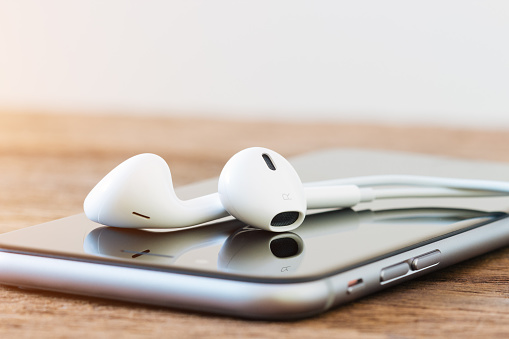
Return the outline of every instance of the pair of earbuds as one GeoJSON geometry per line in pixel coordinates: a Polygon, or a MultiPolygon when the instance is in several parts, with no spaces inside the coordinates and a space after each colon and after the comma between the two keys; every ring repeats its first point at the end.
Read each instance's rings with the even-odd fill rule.
{"type": "Polygon", "coordinates": [[[303,184],[293,166],[282,156],[276,152],[263,147],[254,147],[240,151],[227,162],[220,175],[218,183],[218,192],[188,200],[180,200],[174,191],[170,169],[162,158],[154,154],[140,154],[126,160],[111,171],[93,188],[84,201],[84,212],[90,220],[109,226],[125,228],[179,228],[201,224],[231,215],[247,225],[274,232],[289,232],[302,224],[308,209],[337,208],[349,208],[363,202],[369,202],[380,199],[434,197],[451,197],[496,196],[509,194],[509,183],[485,180],[477,180],[401,175],[368,176],[321,181],[303,184]]]}

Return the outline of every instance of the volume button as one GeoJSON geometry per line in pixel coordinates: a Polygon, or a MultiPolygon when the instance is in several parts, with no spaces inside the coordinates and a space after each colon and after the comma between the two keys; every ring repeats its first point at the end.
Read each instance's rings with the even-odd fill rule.
{"type": "Polygon", "coordinates": [[[410,268],[408,264],[409,263],[404,262],[388,267],[387,267],[381,270],[380,277],[381,282],[383,282],[397,278],[406,275],[410,268]]]}
{"type": "Polygon", "coordinates": [[[438,250],[436,250],[417,257],[412,260],[412,262],[411,266],[412,270],[419,270],[432,266],[436,265],[440,263],[441,256],[441,252],[438,250]]]}

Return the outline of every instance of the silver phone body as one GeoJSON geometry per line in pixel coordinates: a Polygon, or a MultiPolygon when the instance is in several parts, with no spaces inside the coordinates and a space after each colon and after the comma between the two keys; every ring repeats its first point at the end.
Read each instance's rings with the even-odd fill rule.
{"type": "MultiPolygon", "coordinates": [[[[229,218],[203,226],[171,231],[128,230],[106,227],[92,222],[80,214],[0,235],[0,283],[9,285],[99,297],[249,318],[268,319],[294,319],[311,316],[366,295],[509,244],[509,220],[506,215],[509,199],[497,198],[403,199],[358,205],[353,209],[318,211],[307,217],[305,223],[294,232],[274,233],[257,230],[229,218]]],[[[304,155],[291,160],[304,182],[354,176],[381,174],[412,174],[500,180],[509,180],[509,165],[401,153],[359,150],[329,150],[304,155]]],[[[184,199],[216,191],[217,180],[213,179],[179,188],[178,195],[184,199]]]]}

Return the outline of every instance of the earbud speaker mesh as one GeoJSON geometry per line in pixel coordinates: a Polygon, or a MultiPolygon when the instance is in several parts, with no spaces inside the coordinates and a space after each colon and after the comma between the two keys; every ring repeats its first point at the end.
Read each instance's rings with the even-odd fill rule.
{"type": "Polygon", "coordinates": [[[293,224],[299,218],[300,214],[299,212],[293,211],[288,211],[286,212],[282,212],[276,215],[271,221],[271,226],[287,226],[293,224]]]}

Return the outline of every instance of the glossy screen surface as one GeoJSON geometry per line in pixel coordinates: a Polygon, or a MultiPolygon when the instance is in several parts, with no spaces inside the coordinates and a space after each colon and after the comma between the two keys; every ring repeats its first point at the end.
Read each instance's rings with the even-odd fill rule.
{"type": "Polygon", "coordinates": [[[369,210],[360,211],[346,210],[323,212],[308,216],[304,224],[293,232],[276,233],[258,230],[235,221],[227,221],[206,226],[176,231],[127,230],[102,226],[89,221],[84,215],[78,215],[9,233],[0,236],[0,247],[5,250],[24,253],[40,253],[47,256],[133,266],[161,270],[192,272],[196,274],[235,276],[239,278],[276,280],[281,279],[305,279],[332,274],[383,257],[470,229],[504,217],[504,213],[489,213],[469,210],[420,208],[410,209],[373,211],[369,210]]]}

